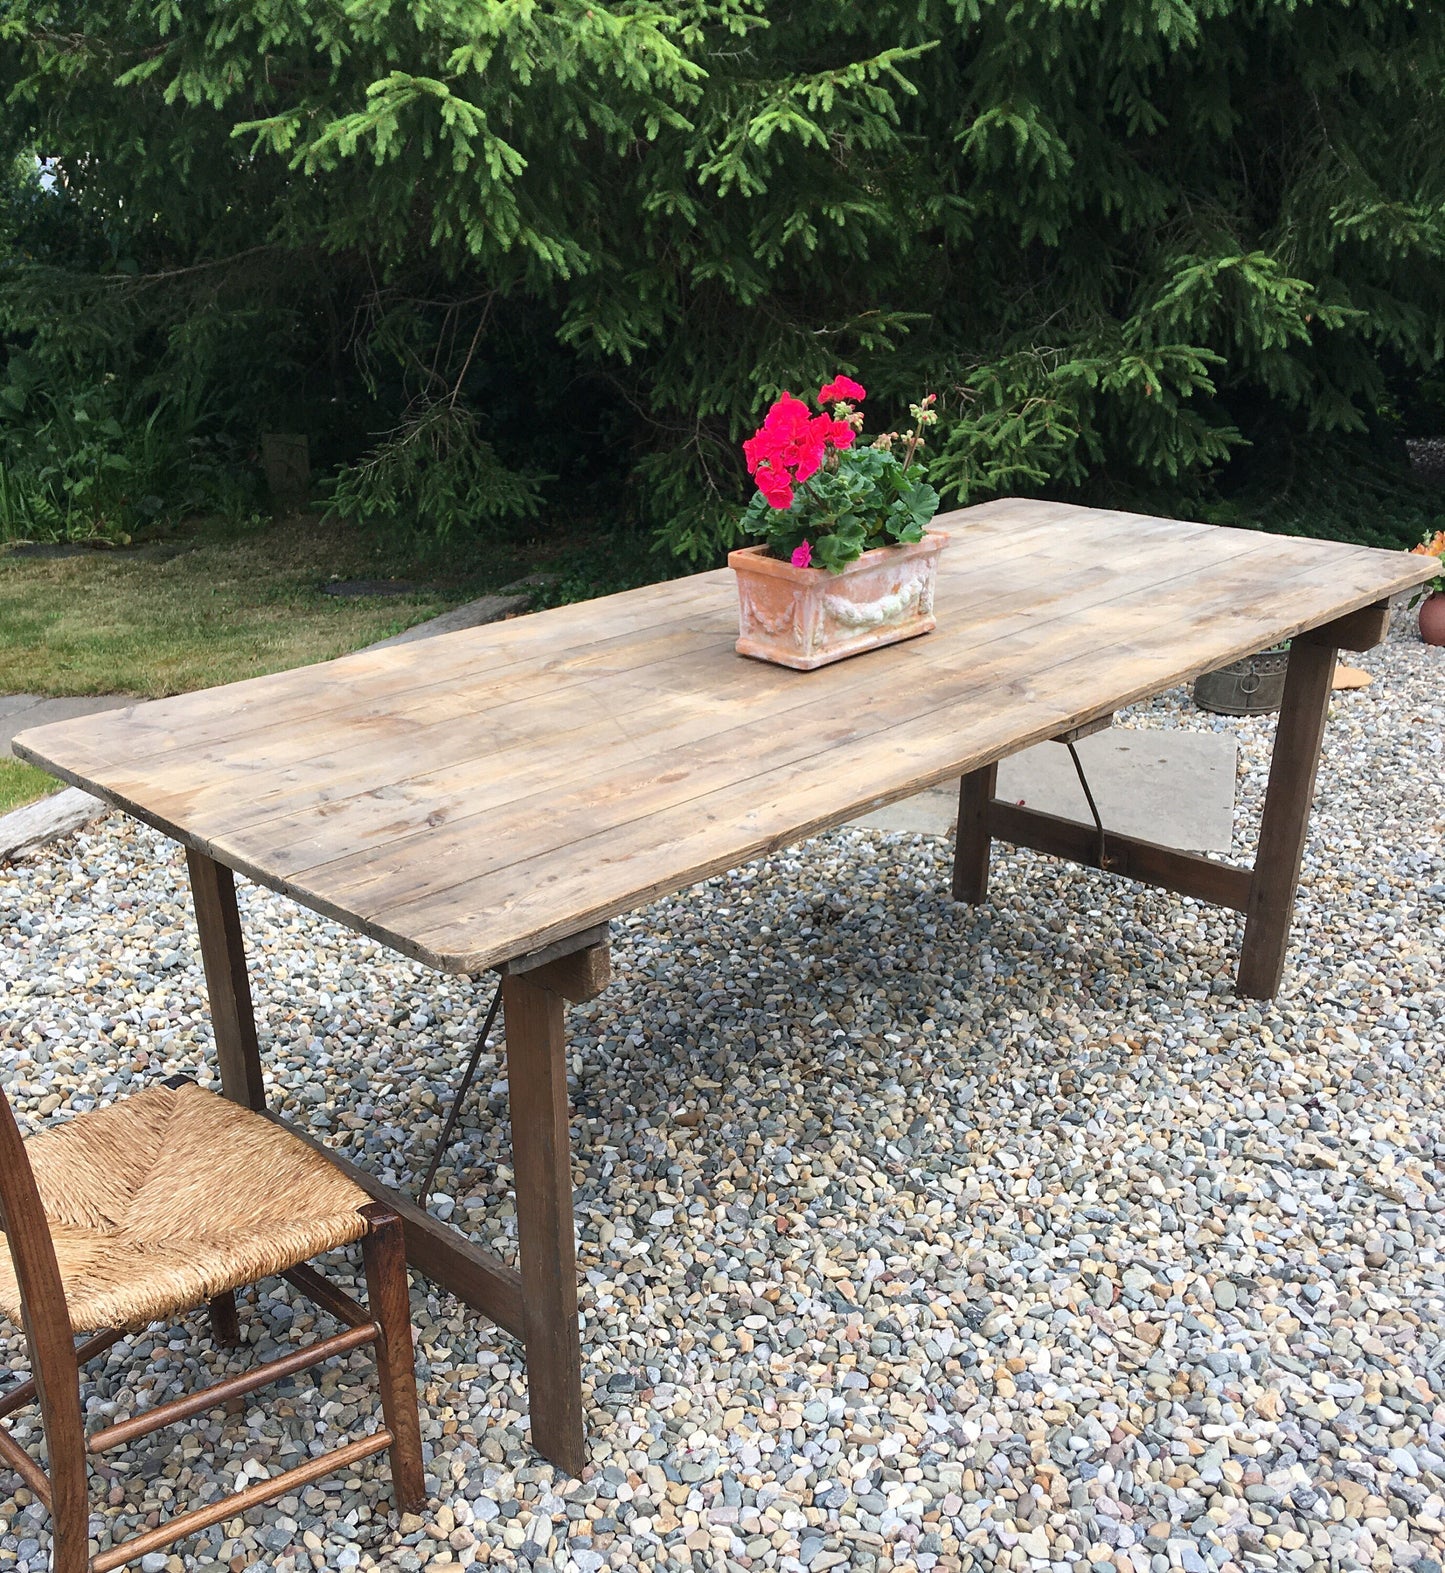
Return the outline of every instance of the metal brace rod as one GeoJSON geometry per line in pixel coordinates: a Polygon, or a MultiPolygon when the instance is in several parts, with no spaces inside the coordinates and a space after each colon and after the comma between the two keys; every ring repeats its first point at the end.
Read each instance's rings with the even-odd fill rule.
{"type": "Polygon", "coordinates": [[[1098,809],[1075,744],[1071,740],[1066,745],[1074,765],[1078,779],[1085,796],[1097,833],[1097,847],[1098,865],[1101,870],[1106,870],[1109,866],[1109,860],[1106,855],[1106,833],[1098,809]]]}
{"type": "Polygon", "coordinates": [[[610,976],[604,951],[611,925],[605,922],[512,961],[499,968],[499,979],[479,1035],[457,1088],[426,1173],[416,1197],[417,1204],[424,1210],[441,1163],[451,1144],[461,1109],[473,1083],[482,1053],[501,1006],[503,988],[502,979],[509,975],[535,972],[554,963],[562,963],[581,952],[604,946],[603,963],[599,973],[594,967],[584,980],[573,979],[572,983],[585,982],[586,993],[571,992],[567,981],[554,981],[551,985],[569,999],[578,1000],[590,998],[606,984],[610,976]]]}
{"type": "Polygon", "coordinates": [[[443,1129],[438,1138],[430,1164],[416,1198],[419,1205],[424,1208],[442,1160],[450,1146],[462,1105],[474,1079],[482,1053],[495,1021],[501,1003],[502,986],[499,980],[486,1014],[481,1030],[470,1056],[461,1081],[455,1092],[443,1129]]]}

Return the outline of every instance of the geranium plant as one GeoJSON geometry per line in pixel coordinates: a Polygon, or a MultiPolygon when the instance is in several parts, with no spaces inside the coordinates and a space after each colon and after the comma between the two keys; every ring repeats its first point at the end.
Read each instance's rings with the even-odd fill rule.
{"type": "Polygon", "coordinates": [[[869,442],[862,439],[864,387],[840,374],[818,390],[816,414],[805,401],[785,392],[772,406],[759,430],[742,447],[758,489],[742,518],[744,530],[763,539],[770,554],[799,566],[839,571],[870,548],[919,542],[938,508],[939,494],[930,486],[920,454],[926,429],[937,420],[932,393],[910,408],[914,425],[904,433],[886,432],[869,442]]]}
{"type": "Polygon", "coordinates": [[[1434,557],[1441,565],[1441,570],[1433,579],[1420,586],[1410,605],[1414,606],[1427,595],[1433,593],[1445,593],[1445,530],[1439,530],[1412,549],[1412,553],[1434,557]]]}

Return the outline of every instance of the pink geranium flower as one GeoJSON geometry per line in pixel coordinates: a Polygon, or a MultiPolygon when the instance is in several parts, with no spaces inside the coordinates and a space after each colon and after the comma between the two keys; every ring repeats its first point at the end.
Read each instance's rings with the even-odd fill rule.
{"type": "Polygon", "coordinates": [[[792,566],[800,568],[806,568],[811,566],[812,556],[812,549],[810,543],[805,539],[791,554],[792,566]]]}
{"type": "Polygon", "coordinates": [[[759,467],[756,477],[758,487],[771,507],[777,510],[785,510],[791,507],[793,500],[792,480],[787,472],[776,466],[776,461],[770,460],[759,467]]]}
{"type": "Polygon", "coordinates": [[[840,374],[820,389],[818,399],[820,404],[825,406],[842,401],[858,402],[866,398],[866,391],[860,384],[844,375],[840,374]]]}

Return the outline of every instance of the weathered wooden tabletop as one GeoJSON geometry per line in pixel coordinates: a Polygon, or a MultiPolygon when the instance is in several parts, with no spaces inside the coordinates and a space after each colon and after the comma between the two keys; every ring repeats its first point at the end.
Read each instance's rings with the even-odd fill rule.
{"type": "Polygon", "coordinates": [[[443,971],[470,972],[525,954],[757,854],[1007,755],[1062,730],[1423,581],[1433,564],[1409,555],[1048,503],[1006,500],[940,517],[952,540],[940,563],[935,634],[805,674],[737,656],[734,576],[725,569],[498,624],[32,730],[15,741],[16,753],[147,821],[192,848],[443,971]]]}

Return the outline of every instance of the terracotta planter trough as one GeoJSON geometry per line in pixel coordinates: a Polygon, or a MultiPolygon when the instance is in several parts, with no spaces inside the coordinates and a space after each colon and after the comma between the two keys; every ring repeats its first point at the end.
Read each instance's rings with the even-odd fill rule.
{"type": "Polygon", "coordinates": [[[930,530],[919,543],[868,550],[837,574],[820,568],[801,568],[769,555],[764,545],[731,551],[728,561],[737,576],[740,618],[739,653],[799,670],[811,670],[865,651],[928,633],[936,626],[933,610],[937,557],[949,539],[943,531],[930,530]]]}

